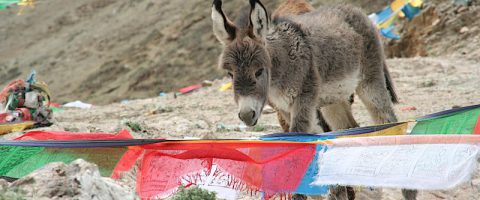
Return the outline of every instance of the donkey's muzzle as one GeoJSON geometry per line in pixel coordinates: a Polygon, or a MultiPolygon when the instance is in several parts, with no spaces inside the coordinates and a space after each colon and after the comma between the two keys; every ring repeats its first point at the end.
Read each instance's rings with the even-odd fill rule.
{"type": "Polygon", "coordinates": [[[245,111],[240,111],[238,115],[241,120],[248,126],[252,126],[256,125],[257,122],[256,113],[254,110],[249,110],[245,111]]]}

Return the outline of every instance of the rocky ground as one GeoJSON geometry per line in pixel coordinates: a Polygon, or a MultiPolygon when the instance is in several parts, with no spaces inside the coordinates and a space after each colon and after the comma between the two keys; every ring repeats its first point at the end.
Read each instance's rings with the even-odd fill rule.
{"type": "Polygon", "coordinates": [[[67,165],[62,163],[51,163],[40,169],[35,171],[28,175],[19,179],[11,184],[0,178],[0,199],[10,200],[33,199],[41,200],[56,199],[79,199],[106,200],[127,199],[132,200],[136,198],[134,190],[116,182],[109,178],[101,177],[98,169],[96,165],[87,162],[83,160],[77,160],[67,165]]]}
{"type": "MultiPolygon", "coordinates": [[[[281,129],[276,120],[276,114],[263,114],[257,126],[248,128],[243,126],[237,116],[237,109],[233,101],[232,90],[223,92],[217,91],[221,85],[229,81],[227,78],[214,81],[213,85],[187,95],[175,97],[170,93],[164,97],[136,100],[103,106],[96,106],[90,109],[68,109],[54,114],[55,122],[53,126],[45,129],[87,132],[116,132],[123,128],[129,128],[126,123],[138,124],[140,128],[132,133],[138,138],[183,138],[187,137],[208,138],[234,138],[257,137],[267,133],[280,132],[281,129]]],[[[440,58],[428,57],[426,58],[411,58],[389,59],[388,64],[395,83],[400,100],[399,104],[395,105],[395,110],[400,120],[407,120],[434,112],[441,111],[456,106],[465,106],[479,103],[480,95],[478,88],[480,84],[480,65],[475,61],[452,58],[440,58]],[[402,108],[414,106],[417,110],[402,111],[402,108]]],[[[420,199],[480,199],[480,179],[477,174],[472,182],[448,191],[420,191],[420,199]]],[[[363,188],[359,194],[359,199],[397,199],[401,198],[399,190],[371,191],[363,188]]],[[[367,112],[359,99],[353,105],[355,119],[362,125],[368,125],[372,124],[367,112]]],[[[11,139],[22,133],[13,133],[3,136],[4,139],[11,139]]],[[[249,199],[254,197],[245,196],[244,199],[249,199]]]]}

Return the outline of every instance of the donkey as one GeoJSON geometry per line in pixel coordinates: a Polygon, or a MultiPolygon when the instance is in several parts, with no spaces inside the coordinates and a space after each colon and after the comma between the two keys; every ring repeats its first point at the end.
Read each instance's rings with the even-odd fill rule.
{"type": "Polygon", "coordinates": [[[291,15],[277,18],[277,22],[272,28],[266,9],[259,0],[250,0],[250,11],[243,20],[235,24],[227,18],[222,9],[222,0],[214,0],[212,8],[213,32],[223,46],[218,65],[226,71],[233,81],[234,99],[239,107],[238,117],[248,126],[256,125],[265,104],[269,104],[277,110],[290,132],[312,132],[313,123],[317,120],[316,111],[320,108],[329,126],[334,130],[358,126],[351,112],[351,96],[355,91],[364,103],[375,123],[379,124],[396,122],[397,119],[392,107],[392,102],[397,100],[391,79],[386,68],[384,54],[380,39],[374,26],[366,15],[359,9],[345,5],[322,8],[298,15],[291,15]]]}
{"type": "Polygon", "coordinates": [[[309,3],[305,1],[307,0],[287,0],[280,4],[279,7],[273,12],[272,17],[274,24],[277,18],[278,19],[279,19],[283,17],[287,17],[293,15],[299,15],[304,14],[310,12],[314,10],[314,7],[309,3]]]}

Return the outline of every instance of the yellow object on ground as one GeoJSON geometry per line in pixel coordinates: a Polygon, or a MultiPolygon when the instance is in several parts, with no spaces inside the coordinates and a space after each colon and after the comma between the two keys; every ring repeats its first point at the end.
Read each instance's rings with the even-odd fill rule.
{"type": "Polygon", "coordinates": [[[13,132],[22,131],[33,126],[36,123],[32,121],[26,121],[28,122],[23,122],[8,124],[4,124],[0,125],[0,135],[1,135],[13,132]]]}
{"type": "Polygon", "coordinates": [[[17,14],[20,15],[22,14],[25,7],[27,6],[31,6],[33,9],[35,2],[35,0],[21,0],[18,4],[20,7],[20,9],[17,14]]]}
{"type": "Polygon", "coordinates": [[[220,87],[219,91],[223,91],[222,92],[227,90],[231,88],[232,86],[232,82],[227,83],[225,84],[220,87]]]}

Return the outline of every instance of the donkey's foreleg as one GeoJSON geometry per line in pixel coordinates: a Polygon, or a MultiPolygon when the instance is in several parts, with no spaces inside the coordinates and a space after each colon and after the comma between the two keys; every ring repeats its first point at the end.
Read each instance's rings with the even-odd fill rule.
{"type": "Polygon", "coordinates": [[[290,117],[289,114],[283,111],[279,110],[277,110],[277,116],[279,123],[281,127],[284,132],[288,132],[289,131],[290,125],[289,121],[290,117]]]}
{"type": "Polygon", "coordinates": [[[316,118],[316,98],[315,93],[311,92],[309,93],[303,93],[296,97],[292,106],[290,114],[290,132],[310,132],[313,124],[316,118]]]}

